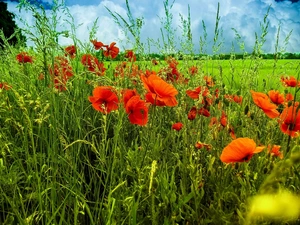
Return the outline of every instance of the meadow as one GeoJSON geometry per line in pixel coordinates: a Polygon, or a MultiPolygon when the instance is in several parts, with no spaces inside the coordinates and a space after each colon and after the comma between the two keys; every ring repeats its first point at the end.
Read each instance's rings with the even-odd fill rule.
{"type": "MultiPolygon", "coordinates": [[[[166,55],[164,60],[147,59],[146,53],[143,60],[136,60],[135,49],[121,51],[117,42],[103,43],[95,38],[85,45],[73,36],[74,45],[60,46],[56,40],[55,32],[51,33],[48,28],[54,28],[42,10],[38,27],[41,36],[36,41],[37,49],[6,45],[0,52],[0,214],[0,224],[144,224],[163,225],[173,224],[300,224],[300,150],[299,146],[300,116],[298,97],[300,85],[300,60],[263,60],[259,54],[239,59],[232,58],[227,60],[204,58],[195,60],[187,56],[181,59],[176,55],[166,55]],[[123,55],[119,61],[114,60],[119,55],[123,55]]],[[[37,9],[27,5],[34,13],[37,9]]],[[[140,44],[136,37],[136,45],[140,44]]]]}

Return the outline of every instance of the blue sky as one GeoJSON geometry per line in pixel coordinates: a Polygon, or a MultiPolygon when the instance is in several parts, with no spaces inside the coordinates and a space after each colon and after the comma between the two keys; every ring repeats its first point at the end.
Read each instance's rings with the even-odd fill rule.
{"type": "MultiPolygon", "coordinates": [[[[265,52],[270,53],[274,52],[279,23],[281,26],[279,41],[279,48],[286,48],[286,52],[300,52],[300,1],[294,0],[291,1],[285,0],[211,0],[175,0],[171,12],[173,16],[172,25],[175,36],[174,40],[177,50],[185,50],[180,43],[182,40],[182,28],[181,18],[187,19],[188,15],[188,4],[190,8],[192,34],[194,46],[194,52],[198,54],[200,50],[199,41],[201,36],[203,39],[203,33],[202,21],[204,21],[208,35],[207,40],[206,52],[211,53],[212,47],[218,1],[220,4],[220,24],[221,31],[219,39],[222,43],[220,51],[222,53],[230,52],[234,43],[234,51],[239,53],[239,47],[235,39],[235,32],[230,28],[235,28],[245,45],[245,49],[248,53],[252,52],[253,47],[255,43],[255,32],[260,36],[261,32],[260,24],[263,20],[269,6],[271,6],[268,18],[269,24],[268,34],[266,36],[266,41],[262,49],[265,52]],[[288,45],[284,45],[284,40],[291,30],[292,30],[288,45]]],[[[105,7],[127,19],[125,0],[66,0],[65,3],[74,19],[76,28],[76,36],[81,42],[86,43],[89,41],[89,33],[95,21],[98,17],[96,39],[106,44],[114,42],[123,50],[132,48],[132,44],[127,38],[122,29],[114,21],[107,11],[105,7]]],[[[143,18],[143,26],[141,32],[141,42],[148,43],[150,39],[150,51],[156,51],[157,49],[153,43],[156,42],[161,42],[162,38],[160,29],[162,28],[161,19],[165,18],[165,13],[163,4],[164,0],[129,0],[131,11],[135,18],[143,18]]],[[[25,27],[18,19],[19,17],[25,19],[29,25],[34,24],[34,19],[29,12],[22,10],[20,13],[17,8],[18,2],[5,1],[8,3],[8,10],[16,14],[16,18],[17,24],[21,27],[25,27]]],[[[60,19],[59,30],[70,30],[69,24],[63,21],[68,17],[62,14],[60,19]]],[[[67,38],[62,38],[59,40],[62,45],[68,45],[73,43],[71,39],[67,38]]],[[[52,0],[39,0],[42,2],[51,4],[52,0]]],[[[169,5],[173,4],[173,0],[169,0],[169,5]]]]}

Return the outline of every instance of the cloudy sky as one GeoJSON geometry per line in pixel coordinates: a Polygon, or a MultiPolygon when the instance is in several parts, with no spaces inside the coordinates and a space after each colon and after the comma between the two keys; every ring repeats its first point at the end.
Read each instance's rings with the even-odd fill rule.
{"type": "MultiPolygon", "coordinates": [[[[185,0],[169,0],[169,7],[174,3],[170,11],[173,16],[171,28],[175,36],[174,40],[177,50],[183,51],[184,47],[179,43],[185,40],[182,36],[182,18],[187,21],[188,15],[188,5],[190,9],[192,37],[195,53],[200,53],[200,46],[199,42],[200,38],[204,39],[203,20],[205,25],[207,34],[207,44],[204,49],[207,53],[211,53],[212,49],[218,2],[220,2],[219,42],[222,42],[219,52],[222,53],[230,52],[234,45],[234,52],[240,52],[235,33],[232,28],[236,30],[245,46],[245,51],[249,53],[252,52],[255,41],[255,32],[260,38],[261,34],[261,25],[270,5],[270,10],[267,20],[269,23],[268,33],[266,36],[266,41],[262,48],[265,53],[273,53],[275,48],[276,38],[279,25],[281,26],[279,38],[279,48],[286,48],[286,52],[300,52],[300,0],[185,0]],[[284,41],[291,30],[292,32],[287,46],[284,41]]],[[[112,11],[118,13],[128,21],[125,0],[65,0],[65,4],[73,18],[76,28],[76,37],[83,43],[88,43],[89,39],[89,34],[97,17],[97,31],[95,35],[96,39],[106,44],[113,42],[117,42],[121,50],[129,49],[133,47],[132,43],[127,41],[127,38],[121,27],[118,26],[108,12],[106,7],[112,11]]],[[[162,40],[161,29],[164,30],[164,26],[161,21],[166,21],[164,3],[168,0],[129,0],[129,4],[133,18],[143,18],[143,24],[140,35],[143,43],[145,43],[146,51],[156,51],[158,45],[160,50],[162,49],[162,40]]],[[[6,1],[8,4],[8,10],[16,15],[16,21],[19,27],[25,27],[18,18],[24,18],[29,25],[34,24],[34,19],[30,13],[23,10],[20,11],[15,7],[19,4],[17,0],[6,1]]],[[[64,19],[71,20],[61,12],[61,18],[59,22],[58,30],[71,30],[70,26],[64,19]]],[[[36,0],[44,5],[50,15],[52,0],[36,0]]],[[[60,38],[59,40],[62,45],[68,45],[73,43],[72,39],[68,38],[60,38]]]]}

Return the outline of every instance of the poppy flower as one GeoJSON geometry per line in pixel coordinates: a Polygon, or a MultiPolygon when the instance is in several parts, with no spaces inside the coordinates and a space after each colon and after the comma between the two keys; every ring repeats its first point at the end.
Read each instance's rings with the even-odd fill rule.
{"type": "Polygon", "coordinates": [[[282,84],[286,87],[296,87],[298,85],[299,87],[299,82],[297,80],[294,76],[291,76],[287,77],[281,76],[281,80],[282,84]]]}
{"type": "Polygon", "coordinates": [[[266,94],[258,92],[252,90],[249,92],[251,92],[253,100],[256,105],[263,110],[266,115],[270,118],[275,118],[279,116],[280,114],[277,110],[277,105],[271,103],[269,98],[266,94]]]}
{"type": "Polygon", "coordinates": [[[259,153],[266,147],[262,146],[257,147],[255,141],[249,138],[238,138],[236,139],[235,139],[224,148],[220,157],[221,161],[225,163],[248,162],[251,159],[254,153],[259,153]]]}
{"type": "Polygon", "coordinates": [[[148,108],[145,102],[139,98],[141,97],[137,95],[132,97],[131,97],[126,104],[125,108],[128,115],[129,120],[132,124],[136,124],[142,126],[146,125],[148,121],[148,108]]]}
{"type": "Polygon", "coordinates": [[[189,70],[189,74],[192,75],[194,75],[198,73],[198,68],[196,66],[192,66],[187,70],[189,70]]]}
{"type": "Polygon", "coordinates": [[[281,146],[279,145],[272,145],[274,146],[268,145],[268,151],[271,156],[280,157],[278,158],[283,159],[283,155],[281,151],[280,153],[280,150],[281,146]]]}
{"type": "Polygon", "coordinates": [[[101,49],[104,45],[102,42],[95,40],[91,40],[91,42],[94,46],[95,50],[97,50],[101,49]]]}
{"type": "Polygon", "coordinates": [[[71,46],[67,46],[65,49],[65,52],[66,56],[71,56],[69,57],[73,59],[74,58],[75,58],[77,50],[75,46],[73,45],[69,45],[71,46]]]}
{"type": "Polygon", "coordinates": [[[203,143],[199,141],[197,142],[196,142],[195,146],[197,149],[206,148],[206,150],[209,150],[207,151],[211,150],[212,146],[209,144],[203,143]]]}
{"type": "Polygon", "coordinates": [[[73,76],[73,71],[71,66],[67,58],[58,56],[59,57],[55,57],[54,62],[55,63],[51,66],[49,66],[49,72],[53,81],[54,85],[55,88],[61,91],[67,90],[66,89],[66,84],[69,79],[73,76]]]}
{"type": "Polygon", "coordinates": [[[98,61],[98,59],[94,56],[90,54],[84,54],[81,59],[81,63],[90,71],[95,73],[95,74],[99,76],[103,76],[106,70],[106,68],[104,68],[104,64],[103,63],[98,61]]]}
{"type": "Polygon", "coordinates": [[[148,92],[146,95],[146,100],[150,102],[151,104],[159,106],[176,106],[178,103],[175,96],[179,93],[178,92],[173,86],[169,84],[161,78],[154,74],[152,74],[147,77],[145,75],[141,75],[141,79],[145,88],[148,92]]]}
{"type": "Polygon", "coordinates": [[[12,88],[13,87],[9,85],[5,82],[0,82],[0,89],[8,90],[12,88]]]}
{"type": "Polygon", "coordinates": [[[204,79],[206,83],[206,86],[211,87],[213,87],[215,85],[214,82],[213,78],[210,76],[204,76],[204,79]]]}
{"type": "Polygon", "coordinates": [[[131,98],[134,96],[137,96],[138,94],[136,90],[134,89],[135,90],[128,89],[126,89],[122,91],[123,99],[124,106],[126,106],[127,103],[130,99],[131,98]]]}
{"type": "Polygon", "coordinates": [[[106,57],[111,57],[112,59],[116,58],[119,52],[119,48],[115,46],[116,44],[117,43],[113,42],[108,46],[109,45],[105,45],[103,46],[107,49],[105,50],[103,50],[103,55],[106,57]]]}
{"type": "Polygon", "coordinates": [[[285,97],[285,101],[288,102],[294,100],[294,96],[290,93],[287,93],[285,97]]]}
{"type": "Polygon", "coordinates": [[[268,95],[270,99],[274,104],[279,105],[283,103],[284,103],[285,99],[284,94],[281,94],[279,91],[275,90],[270,90],[268,93],[268,95]]]}
{"type": "Polygon", "coordinates": [[[193,106],[188,113],[188,119],[190,120],[194,120],[196,118],[197,112],[197,108],[194,106],[193,106]]]}
{"type": "Polygon", "coordinates": [[[243,99],[243,96],[233,95],[233,101],[239,104],[241,104],[243,99]]]}
{"type": "Polygon", "coordinates": [[[222,114],[220,118],[220,124],[224,127],[228,126],[227,125],[227,116],[225,112],[223,111],[222,110],[222,114]]]}
{"type": "Polygon", "coordinates": [[[134,62],[136,61],[136,56],[133,51],[134,50],[126,50],[125,55],[124,57],[129,59],[129,61],[134,62]]]}
{"type": "Polygon", "coordinates": [[[298,104],[296,104],[289,107],[286,107],[282,112],[280,116],[279,122],[280,124],[280,128],[282,132],[292,137],[295,137],[299,136],[300,126],[300,111],[298,108],[298,104]]]}
{"type": "Polygon", "coordinates": [[[199,109],[198,112],[199,114],[205,116],[205,117],[209,117],[210,115],[210,114],[209,110],[203,107],[199,109]]]}
{"type": "Polygon", "coordinates": [[[89,96],[89,101],[91,102],[94,109],[101,112],[105,114],[107,114],[114,110],[117,110],[118,108],[118,104],[119,102],[118,97],[113,88],[109,86],[97,86],[93,91],[93,96],[89,96]]]}
{"type": "Polygon", "coordinates": [[[183,125],[181,122],[176,122],[178,123],[174,123],[172,126],[172,129],[179,131],[182,129],[183,125]]]}
{"type": "Polygon", "coordinates": [[[199,99],[199,97],[200,95],[204,97],[208,95],[209,93],[209,91],[207,87],[205,86],[201,87],[198,87],[192,90],[187,90],[186,93],[190,98],[195,99],[199,99]]]}
{"type": "Polygon", "coordinates": [[[17,54],[16,58],[19,63],[33,63],[33,57],[28,55],[28,53],[26,52],[22,52],[18,54],[17,54]]]}

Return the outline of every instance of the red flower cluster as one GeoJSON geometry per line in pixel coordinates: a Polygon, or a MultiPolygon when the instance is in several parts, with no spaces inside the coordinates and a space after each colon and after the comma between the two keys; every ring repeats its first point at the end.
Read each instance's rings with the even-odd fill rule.
{"type": "Polygon", "coordinates": [[[54,63],[53,66],[49,66],[49,72],[51,76],[54,83],[54,87],[59,90],[62,91],[66,90],[66,84],[69,78],[73,76],[73,73],[72,68],[67,58],[58,56],[59,57],[55,57],[54,63]]]}
{"type": "Polygon", "coordinates": [[[113,42],[109,45],[105,45],[101,42],[96,40],[91,40],[91,42],[94,46],[95,50],[102,50],[105,57],[109,57],[113,59],[116,58],[119,52],[119,48],[115,46],[116,44],[117,43],[113,42]]]}
{"type": "Polygon", "coordinates": [[[18,54],[17,54],[16,58],[19,63],[33,63],[33,57],[28,55],[28,53],[26,52],[22,52],[18,54]]]}
{"type": "Polygon", "coordinates": [[[103,63],[98,61],[98,59],[94,56],[90,54],[84,54],[81,59],[81,62],[89,71],[94,73],[99,76],[103,76],[105,74],[106,68],[104,68],[104,64],[103,63]]]}

